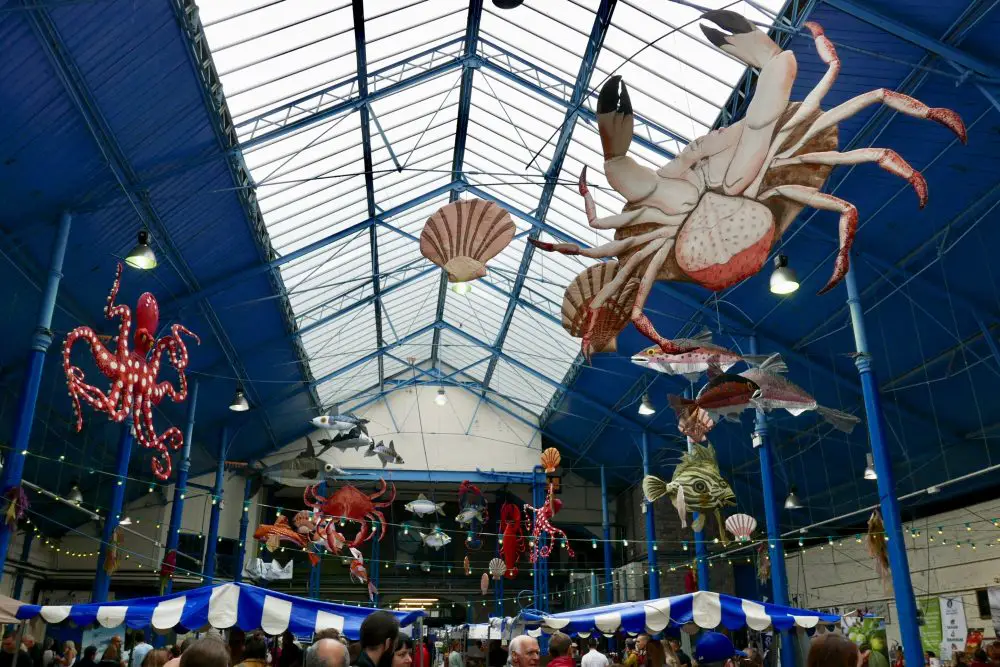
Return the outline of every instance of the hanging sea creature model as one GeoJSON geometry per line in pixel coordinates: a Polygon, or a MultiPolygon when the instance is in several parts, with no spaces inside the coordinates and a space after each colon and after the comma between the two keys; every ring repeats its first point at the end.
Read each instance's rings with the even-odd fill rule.
{"type": "Polygon", "coordinates": [[[471,566],[469,557],[465,555],[463,562],[463,566],[465,575],[467,576],[471,574],[471,566]]]}
{"type": "Polygon", "coordinates": [[[158,436],[153,427],[153,409],[168,395],[175,403],[187,399],[187,383],[185,373],[189,360],[182,334],[190,336],[200,344],[200,339],[181,324],[172,324],[170,335],[157,339],[158,319],[158,305],[154,296],[147,292],[140,296],[135,310],[136,330],[133,341],[134,349],[128,349],[132,312],[127,305],[115,305],[123,266],[119,262],[113,285],[104,309],[106,319],[120,318],[116,348],[113,352],[106,349],[92,329],[85,326],[77,327],[68,333],[63,348],[63,367],[76,420],[76,431],[82,430],[83,420],[80,401],[81,396],[95,410],[106,412],[111,420],[122,423],[129,414],[133,415],[135,439],[144,447],[155,450],[152,460],[152,471],[160,481],[170,478],[172,467],[169,449],[179,449],[183,443],[183,436],[179,428],[172,426],[158,436]],[[108,394],[84,382],[85,376],[81,369],[72,365],[70,360],[73,344],[81,338],[89,345],[91,354],[100,372],[112,382],[108,394]],[[157,382],[164,352],[178,373],[178,390],[168,381],[157,382]]]}
{"type": "Polygon", "coordinates": [[[695,380],[711,366],[715,366],[725,372],[742,361],[750,365],[756,365],[769,358],[764,355],[743,355],[712,343],[712,335],[710,330],[706,329],[692,338],[677,338],[672,341],[681,348],[691,348],[686,352],[671,354],[666,353],[658,346],[651,346],[633,355],[631,361],[636,365],[670,375],[681,375],[691,380],[695,380]]]}
{"type": "MultiPolygon", "coordinates": [[[[322,438],[318,441],[324,448],[321,454],[331,447],[344,451],[351,449],[356,451],[364,447],[370,447],[374,442],[368,433],[366,425],[369,420],[359,420],[359,423],[348,430],[339,432],[332,438],[322,438]]],[[[318,419],[323,419],[327,417],[321,417],[313,420],[314,425],[318,419]]]]}
{"type": "Polygon", "coordinates": [[[763,584],[770,580],[771,576],[771,564],[768,545],[766,542],[761,542],[758,546],[756,551],[757,565],[756,569],[758,582],[763,584]]]}
{"type": "Polygon", "coordinates": [[[374,601],[377,590],[371,581],[364,565],[362,552],[351,546],[350,551],[352,558],[349,564],[350,579],[356,583],[367,584],[370,601],[374,601]]]}
{"type": "Polygon", "coordinates": [[[176,570],[176,558],[177,554],[175,549],[170,549],[165,555],[161,563],[161,567],[159,573],[160,595],[165,594],[167,582],[172,578],[176,570]]]}
{"type": "Polygon", "coordinates": [[[536,508],[526,504],[524,506],[526,516],[529,511],[534,514],[534,519],[532,529],[533,544],[530,553],[530,560],[533,564],[540,558],[548,558],[556,543],[556,538],[562,538],[570,556],[574,558],[575,554],[564,531],[552,524],[553,517],[562,508],[562,501],[554,498],[553,487],[550,483],[546,499],[542,507],[536,508]],[[548,543],[543,545],[542,540],[542,533],[546,533],[548,537],[548,543]]]}
{"type": "Polygon", "coordinates": [[[521,511],[517,505],[510,503],[503,503],[500,512],[500,551],[506,567],[504,575],[508,578],[513,578],[517,576],[518,572],[517,564],[521,554],[526,550],[526,541],[522,531],[523,524],[521,511]]]}
{"type": "Polygon", "coordinates": [[[483,508],[474,506],[470,506],[458,512],[460,513],[455,517],[457,523],[462,526],[467,526],[473,523],[474,521],[481,524],[483,520],[483,508]]]}
{"type": "Polygon", "coordinates": [[[868,528],[865,540],[868,552],[874,561],[876,571],[882,581],[886,583],[890,570],[885,527],[879,510],[875,509],[868,520],[868,528]]]}
{"type": "Polygon", "coordinates": [[[690,450],[682,455],[681,461],[676,467],[669,483],[655,476],[647,475],[643,480],[643,491],[647,501],[654,502],[665,496],[669,496],[679,515],[682,527],[687,527],[686,515],[688,511],[699,511],[699,516],[692,528],[699,533],[704,527],[707,512],[713,512],[716,518],[721,538],[724,544],[728,543],[721,516],[721,507],[735,506],[735,495],[727,481],[721,476],[714,448],[711,444],[704,446],[692,443],[690,450]]]}
{"type": "Polygon", "coordinates": [[[744,371],[739,374],[752,381],[759,387],[759,392],[752,399],[753,407],[767,411],[780,409],[784,409],[795,417],[807,411],[814,411],[833,427],[845,433],[850,433],[861,420],[854,415],[820,405],[810,394],[781,375],[788,369],[774,354],[772,359],[756,367],[744,371]]]}
{"type": "Polygon", "coordinates": [[[759,272],[773,247],[805,206],[839,213],[839,249],[831,277],[821,292],[830,290],[844,278],[859,217],[855,205],[821,190],[835,165],[873,163],[911,183],[922,208],[928,195],[925,178],[892,150],[872,147],[838,153],[838,124],[873,104],[882,104],[901,114],[938,121],[966,142],[966,129],[959,115],[946,108],[930,108],[914,98],[884,88],[866,92],[824,112],[819,106],[839,74],[840,62],[833,45],[816,22],[805,22],[827,72],[801,103],[789,101],[798,69],[793,51],[784,51],[738,12],[717,9],[701,15],[731,34],[702,25],[705,36],[717,47],[760,71],[759,81],[744,118],[690,142],[679,155],[655,172],[626,155],[633,136],[634,116],[627,89],[619,76],[612,76],[601,89],[597,104],[597,121],[605,159],[604,170],[610,185],[627,200],[623,213],[599,219],[583,173],[580,184],[589,223],[594,229],[615,230],[615,241],[591,248],[531,240],[540,249],[596,258],[616,257],[619,264],[615,277],[591,300],[583,340],[594,330],[602,312],[634,279],[642,279],[629,317],[639,331],[670,354],[681,351],[680,346],[662,337],[642,312],[655,280],[692,282],[716,292],[759,272]]]}
{"type": "Polygon", "coordinates": [[[381,462],[382,468],[386,467],[387,463],[403,464],[404,460],[395,450],[394,442],[392,441],[387,445],[381,441],[377,443],[371,442],[368,449],[365,454],[366,457],[377,456],[381,462]]]}
{"type": "Polygon", "coordinates": [[[543,451],[540,458],[545,473],[550,474],[555,472],[561,462],[561,455],[557,448],[551,447],[543,451]]]}
{"type": "Polygon", "coordinates": [[[107,574],[112,575],[118,571],[122,561],[122,557],[120,551],[123,545],[123,532],[121,526],[117,526],[112,533],[110,541],[109,541],[104,564],[104,568],[107,574]]]}
{"type": "MultiPolygon", "coordinates": [[[[252,476],[251,495],[255,495],[263,483],[269,483],[298,488],[316,484],[321,480],[334,478],[339,475],[344,475],[345,471],[318,456],[310,436],[306,436],[306,449],[293,458],[266,466],[259,461],[248,463],[236,461],[225,461],[225,468],[235,470],[247,476],[252,476]]],[[[326,447],[321,453],[325,453],[326,447]]]]}
{"type": "Polygon", "coordinates": [[[450,543],[452,539],[449,535],[436,526],[430,533],[420,533],[423,543],[427,546],[436,550],[438,550],[450,543]]]}
{"type": "Polygon", "coordinates": [[[733,514],[725,520],[725,528],[735,537],[738,542],[748,542],[757,526],[757,522],[755,518],[747,514],[733,514]]]}
{"type": "Polygon", "coordinates": [[[15,530],[17,526],[17,522],[24,518],[27,510],[31,506],[28,498],[22,486],[18,485],[10,488],[5,495],[6,507],[4,513],[4,518],[7,525],[11,530],[15,530]]]}
{"type": "Polygon", "coordinates": [[[482,595],[486,595],[489,589],[489,582],[490,580],[488,574],[484,572],[481,577],[480,586],[482,595]]]}
{"type": "Polygon", "coordinates": [[[613,352],[617,351],[617,335],[628,325],[639,284],[638,280],[630,281],[607,300],[602,308],[594,310],[590,306],[595,297],[614,280],[620,266],[616,259],[585,268],[566,288],[562,305],[562,327],[573,337],[582,339],[582,350],[588,360],[595,353],[613,352]]]}
{"type": "Polygon", "coordinates": [[[343,415],[321,415],[312,419],[311,423],[318,428],[323,429],[338,434],[348,433],[357,428],[361,428],[366,435],[367,431],[366,425],[370,422],[368,419],[360,418],[352,414],[345,414],[343,415]]]}
{"type": "Polygon", "coordinates": [[[346,538],[336,530],[338,520],[334,517],[325,516],[315,511],[300,510],[294,517],[292,521],[297,533],[306,537],[317,547],[323,547],[338,555],[346,545],[346,538]]]}
{"type": "Polygon", "coordinates": [[[386,524],[385,518],[380,509],[390,507],[396,496],[396,487],[392,484],[389,496],[385,498],[387,487],[385,480],[379,480],[381,485],[379,490],[371,494],[365,494],[352,485],[346,484],[327,497],[317,494],[315,485],[305,488],[303,499],[306,506],[327,517],[350,520],[360,524],[360,529],[355,538],[347,544],[351,547],[356,547],[373,537],[369,521],[376,523],[380,542],[384,536],[386,524]]]}
{"type": "Polygon", "coordinates": [[[425,561],[421,562],[420,567],[421,571],[425,573],[430,573],[432,569],[431,565],[428,561],[425,561]]]}
{"type": "Polygon", "coordinates": [[[516,230],[509,213],[499,205],[480,199],[468,199],[454,202],[440,208],[426,222],[420,237],[420,250],[422,255],[446,271],[449,282],[465,282],[487,276],[486,262],[498,254],[513,241],[516,230]]]}
{"type": "Polygon", "coordinates": [[[491,559],[488,566],[490,574],[494,580],[500,580],[504,575],[506,571],[506,566],[503,560],[497,557],[491,559]]]}
{"type": "Polygon", "coordinates": [[[254,539],[265,544],[269,551],[274,552],[278,549],[282,541],[289,542],[307,552],[310,561],[314,566],[320,562],[317,554],[309,549],[310,540],[289,526],[287,518],[280,514],[273,524],[259,524],[254,533],[254,539]]]}
{"type": "Polygon", "coordinates": [[[712,430],[720,417],[739,421],[738,415],[749,407],[753,398],[759,391],[759,387],[752,381],[739,375],[727,373],[717,373],[713,367],[709,369],[710,381],[700,389],[694,400],[674,395],[668,397],[669,402],[677,417],[679,431],[696,442],[704,441],[708,432],[712,430]]]}
{"type": "Polygon", "coordinates": [[[445,502],[435,503],[430,500],[421,492],[416,499],[405,504],[404,508],[408,511],[418,516],[423,516],[436,513],[443,516],[445,513],[443,509],[445,502]]]}
{"type": "Polygon", "coordinates": [[[478,487],[467,480],[463,480],[459,487],[458,494],[459,505],[461,509],[460,513],[456,516],[456,520],[460,525],[469,527],[469,535],[466,541],[466,548],[473,550],[479,550],[482,546],[480,535],[484,522],[488,520],[488,510],[484,495],[478,487]]]}

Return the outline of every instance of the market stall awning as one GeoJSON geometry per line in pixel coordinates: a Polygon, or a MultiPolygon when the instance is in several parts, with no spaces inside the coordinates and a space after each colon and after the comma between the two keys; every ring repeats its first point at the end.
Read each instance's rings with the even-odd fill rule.
{"type": "Polygon", "coordinates": [[[704,629],[712,629],[721,625],[731,630],[747,627],[756,630],[764,630],[770,627],[780,630],[790,629],[794,626],[812,628],[821,623],[834,623],[840,621],[838,616],[821,612],[774,605],[706,591],[646,601],[628,602],[549,615],[525,612],[523,618],[527,624],[539,624],[544,632],[560,631],[574,635],[586,635],[596,630],[606,634],[621,630],[632,634],[661,631],[668,627],[678,627],[692,623],[704,629]]]}
{"type": "MultiPolygon", "coordinates": [[[[223,629],[236,626],[247,632],[260,628],[269,634],[276,635],[288,630],[297,635],[307,635],[322,629],[335,628],[351,639],[358,639],[361,622],[376,609],[306,599],[242,583],[225,583],[161,596],[71,605],[32,605],[9,601],[19,606],[12,612],[17,620],[30,620],[40,615],[47,623],[72,622],[80,626],[96,623],[109,628],[124,624],[130,628],[150,627],[163,632],[175,628],[194,630],[209,627],[223,629]]],[[[393,612],[402,627],[410,626],[423,612],[393,612]]]]}

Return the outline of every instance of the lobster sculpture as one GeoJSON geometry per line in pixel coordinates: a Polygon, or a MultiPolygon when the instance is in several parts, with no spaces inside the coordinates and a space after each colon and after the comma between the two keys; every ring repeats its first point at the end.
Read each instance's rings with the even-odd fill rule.
{"type": "Polygon", "coordinates": [[[134,432],[136,440],[144,447],[157,450],[152,459],[152,471],[160,481],[170,478],[172,466],[168,447],[177,451],[183,444],[183,436],[179,428],[172,426],[158,436],[154,430],[151,411],[168,395],[175,402],[183,402],[187,396],[186,369],[188,365],[188,353],[181,334],[191,335],[200,345],[200,339],[183,325],[173,323],[170,335],[157,339],[155,335],[158,328],[158,305],[154,296],[147,292],[140,295],[136,308],[136,330],[133,341],[134,350],[128,349],[132,315],[128,306],[114,304],[119,289],[123,265],[118,263],[115,279],[104,309],[106,319],[120,318],[115,352],[109,351],[90,327],[79,326],[68,333],[63,348],[63,366],[76,420],[76,431],[81,431],[83,424],[80,397],[96,410],[107,412],[110,419],[120,423],[131,413],[134,417],[134,432]],[[81,369],[70,364],[72,345],[79,339],[85,340],[90,346],[92,356],[99,370],[112,382],[107,394],[84,381],[85,375],[81,369]],[[178,372],[178,390],[169,381],[157,382],[164,351],[178,372]]]}
{"type": "Polygon", "coordinates": [[[551,523],[554,516],[562,507],[562,501],[553,497],[553,487],[550,483],[548,490],[547,497],[542,507],[538,508],[525,504],[524,508],[526,515],[529,511],[535,514],[532,530],[532,542],[530,556],[531,563],[535,563],[539,558],[548,558],[554,546],[557,537],[562,538],[570,556],[574,558],[575,554],[564,531],[551,523]],[[542,533],[548,533],[548,543],[542,546],[542,533]]]}
{"type": "MultiPolygon", "coordinates": [[[[392,485],[387,499],[377,501],[387,493],[387,482],[380,480],[381,486],[379,490],[369,495],[362,492],[352,485],[347,484],[338,489],[329,498],[316,493],[316,486],[306,487],[303,498],[306,505],[325,519],[344,519],[360,523],[361,527],[354,539],[346,544],[355,548],[374,537],[368,522],[372,520],[377,524],[380,542],[384,538],[386,522],[380,508],[390,507],[396,496],[396,487],[392,485]]],[[[333,529],[333,521],[325,521],[319,526],[326,525],[324,532],[333,551],[339,552],[339,548],[331,546],[339,542],[342,547],[345,539],[333,530],[334,536],[328,532],[333,529]]]]}
{"type": "Polygon", "coordinates": [[[506,568],[504,574],[507,578],[513,578],[517,576],[518,572],[517,564],[521,554],[526,550],[526,542],[522,530],[522,514],[517,505],[510,503],[504,503],[501,508],[500,515],[500,524],[501,542],[500,549],[506,568]]]}
{"type": "Polygon", "coordinates": [[[818,23],[806,22],[827,72],[801,103],[788,100],[798,71],[794,53],[783,50],[743,16],[731,11],[714,10],[701,15],[731,34],[702,26],[705,36],[717,47],[760,71],[756,91],[742,120],[691,141],[677,157],[656,171],[642,166],[626,154],[633,136],[633,112],[627,89],[619,76],[611,77],[599,92],[597,115],[608,183],[628,201],[620,214],[599,218],[586,184],[586,169],[581,174],[579,188],[591,228],[615,231],[615,240],[590,249],[567,243],[531,242],[542,250],[596,258],[618,257],[606,263],[614,274],[588,300],[582,327],[567,331],[582,338],[584,356],[599,350],[611,339],[606,324],[613,321],[621,332],[628,321],[604,310],[625,311],[636,328],[670,355],[685,349],[660,335],[642,311],[655,280],[692,282],[716,292],[759,272],[776,242],[805,206],[839,213],[839,247],[832,275],[820,293],[829,291],[843,279],[849,267],[849,255],[858,222],[858,212],[853,203],[821,191],[834,166],[873,163],[911,183],[922,209],[927,199],[927,183],[921,174],[890,148],[864,148],[840,153],[838,149],[838,124],[873,104],[882,104],[899,113],[940,123],[966,142],[966,127],[957,112],[944,108],[932,108],[911,97],[886,89],[868,91],[824,112],[819,105],[839,74],[841,64],[832,43],[818,23]]]}

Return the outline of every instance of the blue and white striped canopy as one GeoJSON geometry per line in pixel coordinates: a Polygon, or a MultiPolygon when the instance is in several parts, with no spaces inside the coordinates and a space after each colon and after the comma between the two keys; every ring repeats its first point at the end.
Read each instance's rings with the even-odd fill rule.
{"type": "MultiPolygon", "coordinates": [[[[17,620],[30,620],[40,615],[47,623],[72,622],[80,626],[96,623],[109,628],[124,624],[130,628],[151,628],[161,631],[173,629],[195,630],[211,627],[222,629],[236,626],[245,631],[262,629],[269,634],[276,635],[288,630],[297,635],[307,635],[322,629],[335,628],[351,639],[358,639],[361,622],[376,609],[306,599],[242,583],[225,583],[161,596],[72,605],[36,605],[20,604],[13,612],[17,620]]],[[[423,612],[393,612],[402,627],[410,626],[423,612]]]]}
{"type": "Polygon", "coordinates": [[[704,629],[712,629],[721,625],[731,630],[747,626],[755,630],[764,630],[772,626],[779,631],[794,627],[812,628],[821,623],[837,623],[840,616],[825,613],[763,603],[706,591],[699,592],[647,601],[628,602],[549,615],[524,612],[523,619],[529,624],[537,623],[544,632],[560,631],[573,635],[587,635],[596,630],[607,635],[619,630],[634,634],[645,632],[656,633],[668,627],[678,627],[692,623],[704,629]]]}

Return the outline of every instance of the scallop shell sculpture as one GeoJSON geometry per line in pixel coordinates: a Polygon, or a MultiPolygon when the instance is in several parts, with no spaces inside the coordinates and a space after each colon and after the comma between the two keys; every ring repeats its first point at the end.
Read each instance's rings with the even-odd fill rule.
{"type": "Polygon", "coordinates": [[[725,524],[725,528],[740,542],[745,542],[749,541],[753,532],[757,526],[757,522],[755,518],[746,514],[734,514],[726,519],[725,524]]]}
{"type": "Polygon", "coordinates": [[[482,574],[480,585],[482,595],[484,595],[488,592],[489,588],[489,576],[485,573],[482,574]]]}
{"type": "Polygon", "coordinates": [[[480,199],[469,199],[451,203],[438,209],[426,222],[420,237],[420,250],[422,255],[435,264],[445,269],[449,282],[465,282],[486,276],[486,262],[501,252],[514,239],[515,227],[508,212],[499,205],[480,199]]]}
{"type": "MultiPolygon", "coordinates": [[[[590,266],[579,274],[566,288],[562,308],[562,326],[574,338],[582,338],[591,301],[602,288],[613,280],[619,265],[616,259],[590,266]]],[[[598,314],[597,321],[591,335],[591,346],[590,353],[613,352],[617,350],[617,336],[629,323],[639,284],[639,280],[631,280],[623,286],[620,292],[607,300],[598,314]]]]}
{"type": "Polygon", "coordinates": [[[547,474],[554,473],[561,462],[561,454],[556,448],[550,447],[543,451],[541,455],[541,463],[544,468],[544,472],[547,474]]]}
{"type": "Polygon", "coordinates": [[[500,580],[506,572],[506,565],[502,559],[495,557],[489,563],[489,571],[494,580],[500,580]]]}

